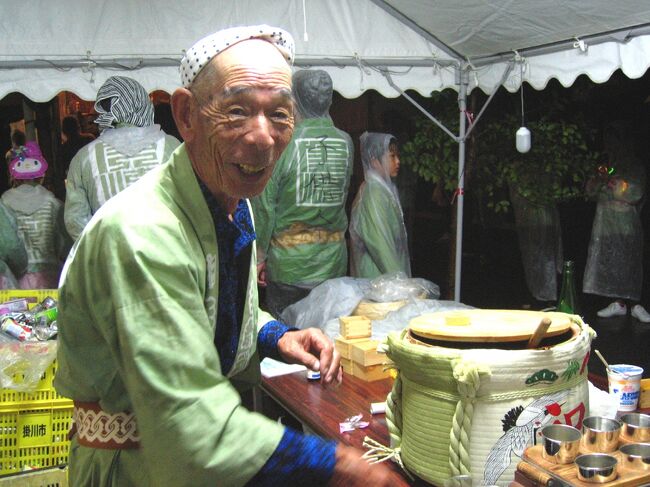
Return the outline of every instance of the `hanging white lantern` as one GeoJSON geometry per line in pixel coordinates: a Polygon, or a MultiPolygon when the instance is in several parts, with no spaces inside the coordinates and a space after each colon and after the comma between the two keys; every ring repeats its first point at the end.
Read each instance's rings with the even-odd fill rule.
{"type": "Polygon", "coordinates": [[[522,153],[526,153],[530,150],[531,146],[531,132],[527,128],[522,126],[517,130],[516,135],[516,148],[518,152],[522,153]]]}
{"type": "Polygon", "coordinates": [[[521,100],[521,106],[522,126],[517,130],[516,135],[516,148],[518,152],[522,153],[526,153],[530,150],[531,146],[531,132],[525,127],[524,122],[524,90],[523,65],[523,61],[520,66],[521,80],[520,90],[521,100]]]}

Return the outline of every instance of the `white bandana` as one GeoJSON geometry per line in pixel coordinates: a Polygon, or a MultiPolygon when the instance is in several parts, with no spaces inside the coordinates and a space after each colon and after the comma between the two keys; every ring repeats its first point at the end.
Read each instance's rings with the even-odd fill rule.
{"type": "Polygon", "coordinates": [[[289,64],[293,63],[295,48],[293,37],[288,32],[282,29],[265,25],[235,27],[221,30],[198,41],[187,51],[180,64],[180,74],[183,87],[188,88],[201,70],[208,62],[220,52],[241,41],[252,39],[261,39],[272,43],[283,55],[289,64]]]}

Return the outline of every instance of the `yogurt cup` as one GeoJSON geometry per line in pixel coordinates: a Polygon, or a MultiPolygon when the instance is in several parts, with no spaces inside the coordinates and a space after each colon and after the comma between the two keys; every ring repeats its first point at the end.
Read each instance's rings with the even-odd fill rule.
{"type": "Polygon", "coordinates": [[[643,373],[643,368],[637,366],[625,364],[611,365],[607,371],[610,394],[615,397],[618,405],[618,410],[623,412],[636,411],[640,393],[640,383],[643,373]]]}

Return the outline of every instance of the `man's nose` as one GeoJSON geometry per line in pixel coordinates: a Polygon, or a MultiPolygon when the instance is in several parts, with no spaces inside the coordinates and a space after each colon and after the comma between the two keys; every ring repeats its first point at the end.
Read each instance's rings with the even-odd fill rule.
{"type": "Polygon", "coordinates": [[[260,114],[252,118],[250,122],[250,127],[246,137],[248,142],[257,146],[261,150],[265,150],[273,146],[275,142],[273,136],[273,126],[270,120],[264,115],[260,114]]]}

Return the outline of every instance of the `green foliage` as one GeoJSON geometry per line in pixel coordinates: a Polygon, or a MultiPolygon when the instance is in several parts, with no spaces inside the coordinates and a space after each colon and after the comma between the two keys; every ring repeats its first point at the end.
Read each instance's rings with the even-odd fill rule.
{"type": "MultiPolygon", "coordinates": [[[[560,95],[546,102],[539,111],[544,114],[526,124],[532,135],[532,148],[527,154],[520,154],[515,147],[515,134],[522,122],[514,115],[495,114],[491,120],[487,117],[481,118],[473,132],[474,137],[468,141],[466,154],[475,154],[474,161],[469,156],[466,161],[466,187],[468,191],[473,191],[487,207],[496,213],[509,212],[510,204],[508,193],[509,187],[515,187],[522,196],[538,204],[556,203],[584,196],[584,184],[597,167],[598,153],[592,149],[594,132],[579,113],[570,109],[567,102],[560,95]],[[472,152],[469,147],[472,143],[476,144],[472,152]]],[[[457,187],[458,167],[458,143],[423,115],[415,120],[416,132],[414,137],[402,147],[401,160],[427,181],[441,183],[447,191],[453,191],[457,187]]],[[[456,93],[444,92],[434,94],[432,101],[432,114],[454,133],[458,133],[458,114],[456,102],[456,93]]]]}
{"type": "Polygon", "coordinates": [[[515,116],[507,116],[502,119],[489,122],[482,128],[478,141],[475,184],[480,183],[488,207],[496,212],[507,211],[510,203],[505,196],[507,187],[514,187],[525,198],[537,204],[546,205],[583,197],[586,180],[594,173],[598,159],[598,153],[590,149],[593,133],[582,120],[554,119],[550,116],[544,115],[538,119],[527,124],[532,136],[531,151],[523,155],[515,150],[515,133],[520,124],[515,116]]]}
{"type": "MultiPolygon", "coordinates": [[[[445,190],[452,191],[457,187],[458,159],[458,143],[442,130],[432,121],[422,115],[415,119],[416,132],[414,136],[400,148],[400,158],[404,163],[412,168],[414,172],[427,181],[440,183],[444,186],[445,190]]],[[[458,133],[458,114],[454,111],[456,94],[448,91],[432,94],[432,108],[431,113],[453,133],[458,133]]]]}

